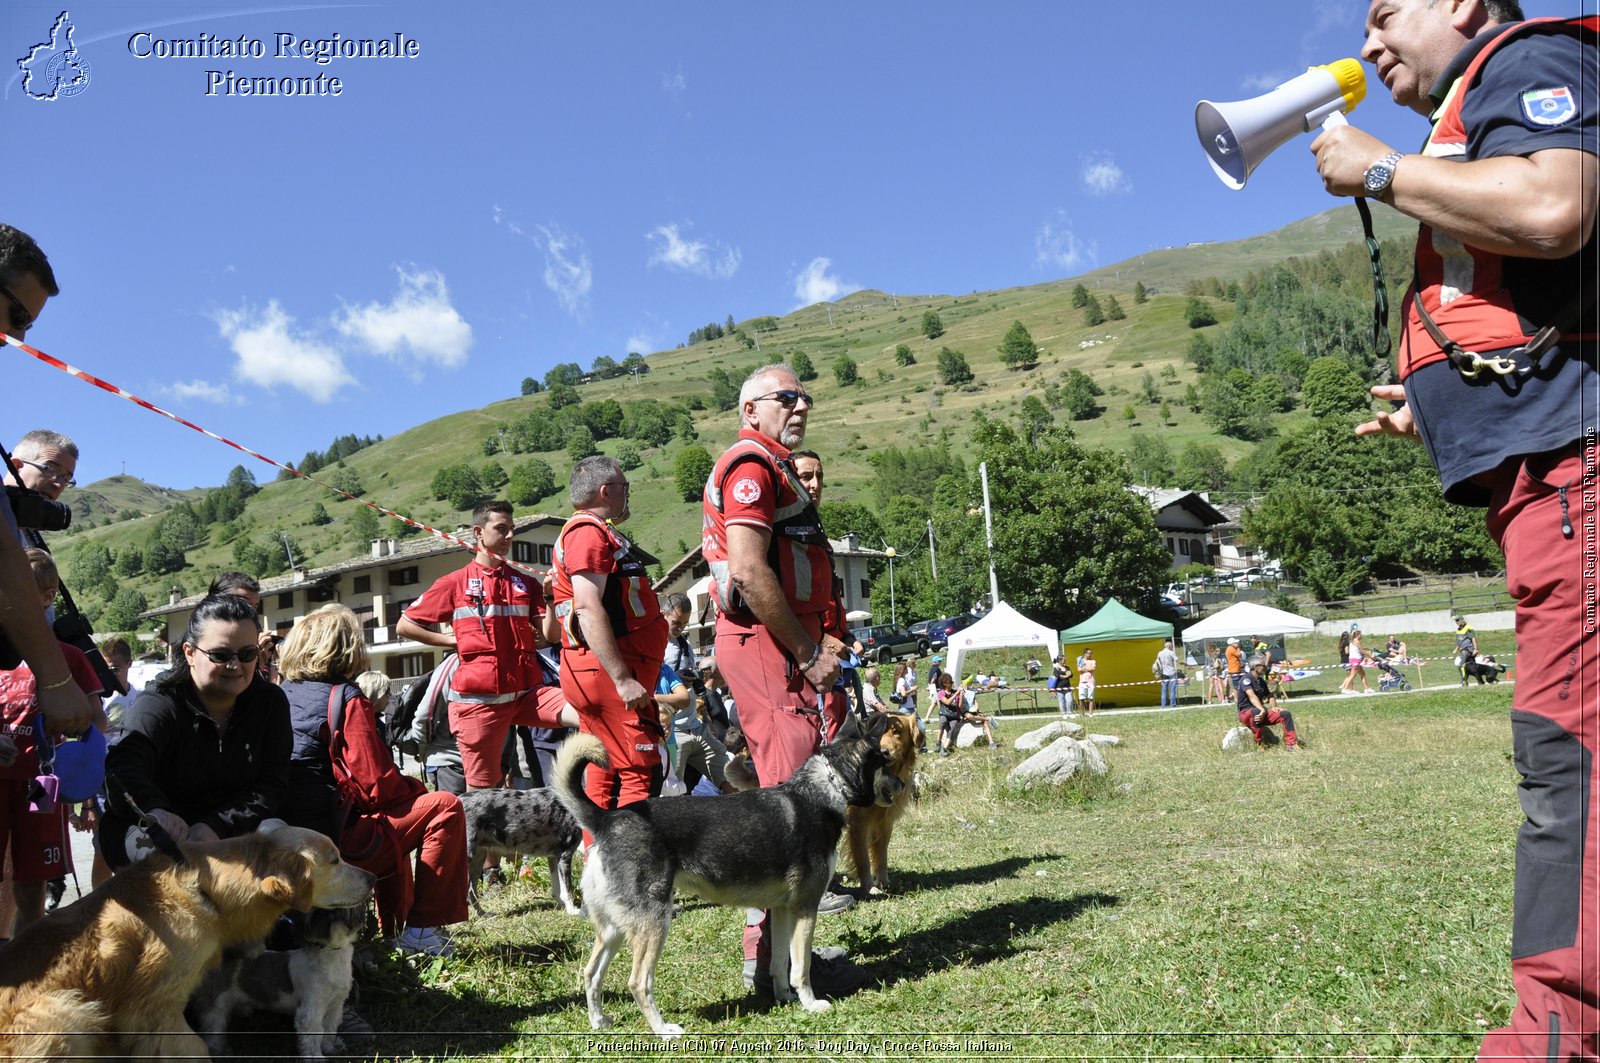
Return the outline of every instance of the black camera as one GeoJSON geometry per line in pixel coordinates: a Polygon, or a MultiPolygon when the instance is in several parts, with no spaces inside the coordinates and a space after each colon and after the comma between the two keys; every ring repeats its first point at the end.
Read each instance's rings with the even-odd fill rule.
{"type": "Polygon", "coordinates": [[[6,484],[5,489],[12,512],[19,527],[43,531],[62,531],[70,527],[72,512],[69,506],[46,498],[40,493],[18,485],[6,484]]]}

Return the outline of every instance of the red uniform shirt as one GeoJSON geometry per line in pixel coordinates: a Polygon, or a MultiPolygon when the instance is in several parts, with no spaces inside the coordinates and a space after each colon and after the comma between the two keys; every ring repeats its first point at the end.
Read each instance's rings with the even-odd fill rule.
{"type": "Polygon", "coordinates": [[[712,569],[716,585],[713,592],[724,612],[739,612],[738,604],[730,601],[727,571],[727,527],[734,524],[756,527],[772,534],[768,557],[791,609],[798,616],[821,613],[832,607],[834,596],[832,559],[814,509],[797,478],[779,467],[789,459],[789,449],[752,429],[742,429],[737,443],[720,457],[709,479],[703,502],[703,556],[712,569]]]}
{"type": "Polygon", "coordinates": [[[449,623],[457,641],[461,664],[450,685],[458,700],[486,701],[532,689],[543,684],[543,673],[536,654],[537,637],[534,625],[546,609],[540,584],[505,564],[486,569],[475,559],[462,569],[442,577],[406,609],[404,615],[416,623],[432,624],[449,623]]]}
{"type": "Polygon", "coordinates": [[[552,567],[555,607],[563,625],[565,649],[582,651],[581,632],[572,611],[572,576],[586,574],[607,576],[603,597],[608,620],[623,654],[659,662],[666,650],[666,624],[656,595],[638,559],[629,555],[630,542],[596,515],[580,512],[567,522],[558,537],[552,567]]]}
{"type": "MultiPolygon", "coordinates": [[[[0,767],[0,779],[31,780],[38,774],[37,738],[36,729],[38,718],[37,682],[28,664],[24,662],[15,669],[0,672],[0,731],[12,738],[20,750],[17,758],[9,767],[0,767]]],[[[63,643],[61,649],[74,681],[85,693],[98,696],[102,689],[102,684],[84,652],[74,646],[63,643]]]]}

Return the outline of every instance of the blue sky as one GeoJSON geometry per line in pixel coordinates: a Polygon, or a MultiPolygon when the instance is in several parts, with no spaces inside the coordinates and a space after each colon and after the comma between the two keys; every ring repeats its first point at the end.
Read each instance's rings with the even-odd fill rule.
{"type": "MultiPolygon", "coordinates": [[[[63,289],[28,337],[38,347],[275,458],[290,461],[344,433],[393,435],[432,418],[507,397],[556,363],[670,348],[707,322],[781,312],[864,287],[902,293],[961,293],[1061,279],[1160,247],[1251,236],[1338,204],[1321,190],[1303,137],[1279,150],[1235,193],[1213,177],[1193,133],[1194,103],[1252,96],[1314,65],[1357,54],[1364,3],[1355,0],[1105,3],[368,3],[364,5],[78,2],[67,9],[87,81],[75,95],[32,99],[16,63],[49,37],[63,7],[10,0],[0,14],[0,113],[10,173],[0,219],[32,233],[48,252],[63,289]],[[414,40],[415,58],[277,58],[280,32],[296,39],[414,40]],[[227,96],[228,71],[241,78],[339,78],[341,95],[227,96]],[[242,38],[265,57],[163,57],[164,42],[242,38]]],[[[239,453],[8,350],[12,415],[0,438],[46,425],[79,439],[81,483],[125,471],[171,487],[218,484],[239,453]]],[[[1351,120],[1405,150],[1421,143],[1425,121],[1392,105],[1376,80],[1351,120]]],[[[1594,11],[1595,0],[1524,0],[1529,16],[1594,11]]],[[[245,460],[263,483],[273,470],[245,460]]]]}

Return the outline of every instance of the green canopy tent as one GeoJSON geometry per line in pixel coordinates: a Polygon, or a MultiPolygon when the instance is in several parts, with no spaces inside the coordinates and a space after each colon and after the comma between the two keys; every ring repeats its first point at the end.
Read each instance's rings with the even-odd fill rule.
{"type": "Polygon", "coordinates": [[[1084,649],[1093,649],[1096,662],[1096,704],[1145,705],[1159,703],[1159,681],[1152,675],[1151,667],[1165,640],[1173,637],[1174,628],[1171,623],[1143,617],[1112,598],[1095,614],[1083,622],[1058,634],[1062,649],[1069,662],[1074,662],[1084,649]]]}

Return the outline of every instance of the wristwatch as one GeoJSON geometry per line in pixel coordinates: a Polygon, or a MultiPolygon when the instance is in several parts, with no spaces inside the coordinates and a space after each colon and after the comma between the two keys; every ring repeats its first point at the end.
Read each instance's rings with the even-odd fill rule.
{"type": "Polygon", "coordinates": [[[1366,195],[1370,198],[1380,198],[1389,189],[1394,177],[1396,164],[1403,157],[1400,152],[1391,151],[1368,168],[1364,174],[1363,182],[1366,195]]]}

